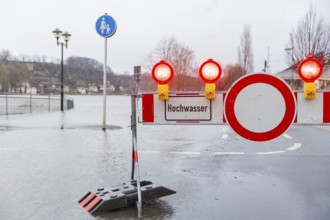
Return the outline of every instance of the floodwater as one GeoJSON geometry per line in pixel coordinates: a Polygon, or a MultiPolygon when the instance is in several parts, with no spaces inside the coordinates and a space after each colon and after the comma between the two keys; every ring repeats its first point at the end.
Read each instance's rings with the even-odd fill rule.
{"type": "Polygon", "coordinates": [[[2,201],[0,208],[0,219],[90,219],[91,217],[80,209],[77,202],[89,190],[103,186],[108,186],[129,180],[130,175],[129,166],[130,162],[129,151],[131,145],[130,132],[130,97],[122,96],[115,96],[108,98],[107,119],[110,129],[104,133],[101,128],[102,120],[102,96],[76,96],[75,101],[75,109],[64,113],[56,112],[20,115],[14,115],[1,117],[0,129],[0,197],[2,201]]]}
{"type": "MultiPolygon", "coordinates": [[[[265,219],[269,220],[288,219],[292,220],[325,219],[330,215],[329,176],[326,168],[330,166],[329,151],[321,157],[296,157],[294,151],[284,156],[257,156],[251,149],[266,149],[257,145],[247,147],[248,143],[234,135],[230,138],[222,139],[228,132],[226,126],[146,126],[138,125],[138,142],[141,180],[148,180],[177,191],[177,194],[152,201],[143,203],[143,219],[223,219],[227,220],[242,219],[265,219]],[[238,150],[249,151],[248,155],[216,156],[213,152],[225,150],[224,145],[229,146],[231,151],[238,150]],[[311,181],[306,185],[300,180],[304,178],[307,164],[314,164],[307,167],[310,171],[310,177],[317,181],[311,181]]],[[[136,219],[138,214],[135,206],[113,212],[92,216],[84,211],[78,204],[78,200],[88,192],[98,188],[115,186],[130,180],[131,172],[131,132],[130,128],[131,100],[129,96],[109,96],[107,100],[107,123],[109,128],[105,133],[102,129],[102,96],[75,96],[75,109],[65,112],[49,112],[35,114],[0,116],[0,219],[17,220],[46,220],[136,219]]],[[[268,148],[286,145],[287,139],[268,143],[268,148]]],[[[297,128],[293,131],[299,132],[303,129],[297,128]]]]}

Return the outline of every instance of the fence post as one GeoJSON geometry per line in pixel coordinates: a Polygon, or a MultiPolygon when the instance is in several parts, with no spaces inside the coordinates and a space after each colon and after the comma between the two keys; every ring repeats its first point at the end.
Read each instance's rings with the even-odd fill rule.
{"type": "Polygon", "coordinates": [[[30,93],[30,113],[32,113],[32,93],[30,93]]]}
{"type": "Polygon", "coordinates": [[[6,93],[6,114],[8,117],[8,93],[6,93]]]}
{"type": "MultiPolygon", "coordinates": [[[[2,98],[0,96],[0,106],[2,102],[2,114],[8,115],[19,112],[20,113],[29,113],[29,111],[32,115],[32,113],[37,110],[32,108],[36,107],[42,109],[39,111],[47,111],[47,106],[45,106],[48,98],[48,111],[50,112],[52,111],[51,106],[52,101],[57,100],[57,97],[52,97],[51,95],[45,96],[33,95],[32,93],[18,96],[14,96],[13,94],[7,93],[3,93],[2,98]],[[20,109],[18,106],[22,101],[24,104],[24,108],[20,109]],[[33,106],[33,99],[37,99],[35,101],[37,106],[33,106]],[[43,104],[42,103],[41,107],[38,105],[38,101],[41,100],[43,104]]],[[[64,98],[65,104],[63,101],[63,106],[65,110],[72,109],[74,106],[73,100],[69,99],[66,97],[64,98]]],[[[56,103],[55,106],[56,108],[56,103]]]]}

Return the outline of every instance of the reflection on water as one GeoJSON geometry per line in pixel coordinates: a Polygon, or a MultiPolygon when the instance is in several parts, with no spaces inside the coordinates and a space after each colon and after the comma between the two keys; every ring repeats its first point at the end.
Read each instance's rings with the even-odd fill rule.
{"type": "MultiPolygon", "coordinates": [[[[142,219],[158,220],[163,219],[172,219],[173,215],[173,207],[171,206],[166,202],[163,200],[159,199],[157,200],[151,201],[143,203],[143,214],[142,219]]],[[[109,213],[105,213],[97,215],[95,217],[100,220],[116,220],[137,219],[137,210],[134,206],[119,210],[109,213]]]]}

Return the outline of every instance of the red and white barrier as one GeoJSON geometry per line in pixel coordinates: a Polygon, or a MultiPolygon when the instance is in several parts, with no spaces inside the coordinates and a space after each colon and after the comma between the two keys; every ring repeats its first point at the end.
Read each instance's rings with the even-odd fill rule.
{"type": "Polygon", "coordinates": [[[262,73],[255,73],[246,75],[237,80],[230,88],[227,93],[218,93],[211,98],[199,93],[180,93],[170,94],[169,99],[165,100],[159,100],[157,96],[153,94],[142,94],[142,121],[146,124],[176,124],[180,123],[187,124],[222,124],[227,123],[237,134],[246,139],[259,142],[272,140],[282,135],[293,123],[300,124],[321,124],[330,123],[330,92],[318,92],[315,98],[311,99],[305,99],[303,93],[293,93],[288,84],[280,78],[273,75],[262,73]]]}
{"type": "Polygon", "coordinates": [[[315,99],[305,99],[303,93],[295,93],[296,98],[297,102],[297,114],[294,123],[299,124],[323,124],[330,123],[330,91],[326,91],[322,92],[318,92],[315,99]]]}
{"type": "MultiPolygon", "coordinates": [[[[176,93],[171,95],[168,101],[157,100],[157,94],[142,94],[142,124],[166,124],[170,125],[177,124],[216,124],[221,125],[226,123],[224,115],[224,101],[226,94],[224,93],[217,93],[216,99],[211,101],[206,99],[205,98],[203,93],[176,93]],[[190,101],[196,102],[197,104],[190,105],[190,101]]],[[[303,92],[294,92],[297,101],[296,110],[296,116],[293,124],[330,124],[330,91],[319,91],[315,99],[305,99],[303,92]]]]}
{"type": "Polygon", "coordinates": [[[142,122],[145,124],[224,124],[223,108],[224,98],[223,94],[217,94],[217,97],[215,99],[211,100],[205,98],[204,94],[200,93],[171,93],[167,101],[158,100],[157,94],[142,94],[142,122]]]}

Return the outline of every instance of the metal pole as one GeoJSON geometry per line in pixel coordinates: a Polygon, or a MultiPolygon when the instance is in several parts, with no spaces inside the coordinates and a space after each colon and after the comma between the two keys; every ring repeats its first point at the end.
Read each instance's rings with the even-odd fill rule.
{"type": "Polygon", "coordinates": [[[142,197],[140,180],[139,163],[138,158],[137,139],[137,129],[136,110],[136,95],[132,95],[131,98],[132,107],[131,126],[132,132],[133,152],[133,158],[134,164],[132,164],[132,181],[134,178],[134,169],[136,172],[137,191],[138,197],[137,207],[138,209],[138,217],[141,218],[142,216],[142,197]]]}
{"type": "Polygon", "coordinates": [[[64,97],[64,87],[63,83],[64,85],[63,69],[63,43],[61,43],[61,110],[63,113],[64,109],[63,107],[64,97]]]}
{"type": "Polygon", "coordinates": [[[135,139],[137,134],[136,125],[136,121],[134,117],[135,115],[135,95],[134,92],[131,96],[131,113],[132,111],[131,118],[131,122],[132,140],[132,163],[131,176],[131,180],[134,180],[135,176],[135,164],[134,145],[135,145],[134,140],[135,139]]]}
{"type": "MultiPolygon", "coordinates": [[[[132,111],[131,120],[132,139],[133,142],[134,138],[137,138],[136,116],[136,112],[137,106],[136,101],[137,95],[139,91],[140,76],[141,68],[140,66],[134,66],[134,72],[135,86],[132,90],[131,101],[131,113],[132,111]]],[[[134,141],[132,144],[132,165],[131,176],[131,180],[134,180],[135,163],[134,156],[134,141]]]]}
{"type": "Polygon", "coordinates": [[[134,171],[136,171],[137,192],[138,196],[137,206],[138,210],[138,218],[141,219],[142,217],[142,201],[141,184],[140,180],[139,163],[138,158],[137,137],[137,112],[136,114],[137,106],[137,102],[136,100],[138,96],[137,94],[139,90],[140,74],[140,67],[136,66],[134,68],[134,75],[136,82],[135,87],[133,90],[133,95],[131,96],[131,100],[132,112],[131,119],[132,139],[133,144],[132,161],[132,170],[131,179],[134,180],[134,171]]]}
{"type": "Polygon", "coordinates": [[[104,51],[104,65],[103,72],[104,70],[103,77],[103,124],[102,129],[105,130],[106,130],[106,98],[107,82],[107,75],[106,71],[107,65],[107,38],[105,38],[104,51]]]}
{"type": "Polygon", "coordinates": [[[293,46],[291,49],[292,58],[292,62],[291,77],[291,89],[293,90],[294,89],[293,82],[293,70],[294,66],[293,55],[293,46]]]}
{"type": "Polygon", "coordinates": [[[294,47],[290,47],[292,48],[285,48],[285,51],[287,51],[291,50],[292,61],[291,68],[291,77],[290,82],[291,86],[291,90],[293,90],[293,72],[294,64],[293,55],[293,51],[294,47]]]}

